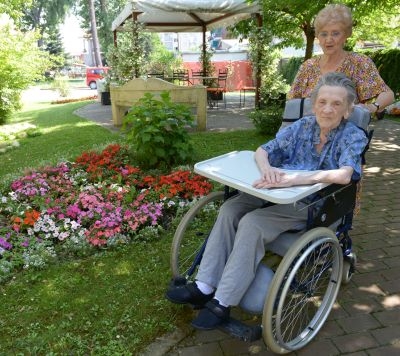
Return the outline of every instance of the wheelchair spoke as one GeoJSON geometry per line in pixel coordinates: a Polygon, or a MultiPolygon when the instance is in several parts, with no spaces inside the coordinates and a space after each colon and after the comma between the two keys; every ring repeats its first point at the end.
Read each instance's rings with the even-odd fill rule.
{"type": "MultiPolygon", "coordinates": [[[[334,302],[339,286],[341,275],[342,254],[337,238],[332,234],[327,238],[309,236],[309,243],[305,243],[297,255],[296,254],[286,260],[291,263],[281,269],[286,272],[280,276],[279,289],[276,290],[275,301],[272,305],[270,325],[271,332],[266,335],[273,344],[273,351],[283,350],[291,351],[302,347],[312,339],[322,326],[334,302]]],[[[269,306],[267,312],[269,316],[269,306]]]]}

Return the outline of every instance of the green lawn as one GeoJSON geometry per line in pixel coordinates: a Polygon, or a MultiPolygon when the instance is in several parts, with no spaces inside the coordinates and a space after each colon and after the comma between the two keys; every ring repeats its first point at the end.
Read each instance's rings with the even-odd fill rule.
{"type": "Polygon", "coordinates": [[[9,182],[11,178],[21,174],[25,169],[38,167],[44,165],[56,163],[61,160],[71,160],[85,150],[97,147],[102,147],[111,142],[122,140],[120,136],[92,122],[74,115],[73,111],[86,104],[79,102],[77,103],[52,105],[48,104],[37,105],[31,110],[28,109],[16,115],[12,123],[27,123],[35,125],[39,129],[40,135],[33,137],[19,140],[20,147],[8,151],[0,156],[2,161],[0,169],[0,173],[1,183],[9,182]]]}
{"type": "MultiPolygon", "coordinates": [[[[193,315],[191,309],[171,304],[165,300],[164,293],[170,278],[169,264],[170,246],[174,230],[180,219],[176,219],[171,228],[159,241],[134,243],[117,249],[100,250],[94,254],[76,259],[65,259],[43,270],[29,270],[20,272],[9,282],[0,286],[1,313],[0,318],[0,354],[9,355],[66,355],[129,355],[136,354],[159,336],[178,327],[185,327],[193,315]]],[[[62,160],[72,160],[83,151],[103,147],[112,142],[123,142],[123,136],[111,132],[91,122],[73,115],[73,111],[86,103],[81,102],[59,105],[42,105],[29,108],[15,116],[13,123],[28,122],[37,126],[41,135],[20,139],[20,146],[1,154],[0,180],[5,186],[26,169],[48,164],[54,164],[62,160]]],[[[191,135],[196,148],[192,163],[234,150],[254,149],[266,139],[253,130],[222,133],[195,133],[191,135]]]]}

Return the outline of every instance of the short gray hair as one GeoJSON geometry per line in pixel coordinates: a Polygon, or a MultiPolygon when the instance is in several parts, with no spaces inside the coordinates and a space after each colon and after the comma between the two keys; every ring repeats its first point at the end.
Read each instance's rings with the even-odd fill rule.
{"type": "Polygon", "coordinates": [[[343,4],[329,4],[318,13],[314,21],[314,26],[317,37],[322,28],[329,24],[340,24],[343,28],[347,37],[350,37],[352,34],[352,29],[353,25],[352,16],[350,8],[343,4]]]}
{"type": "Polygon", "coordinates": [[[312,104],[314,104],[318,95],[319,91],[322,86],[329,86],[342,87],[346,89],[347,95],[347,102],[350,107],[355,103],[357,96],[356,88],[354,82],[350,79],[344,74],[339,72],[329,72],[322,76],[317,84],[314,88],[310,96],[312,104]]]}

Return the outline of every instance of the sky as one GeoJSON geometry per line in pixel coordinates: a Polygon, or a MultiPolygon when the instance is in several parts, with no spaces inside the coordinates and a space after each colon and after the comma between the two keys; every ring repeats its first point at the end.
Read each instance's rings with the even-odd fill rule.
{"type": "Polygon", "coordinates": [[[76,17],[72,15],[68,15],[63,25],[60,26],[60,30],[63,41],[65,52],[72,54],[81,54],[84,48],[83,45],[83,31],[80,27],[79,21],[76,17]]]}

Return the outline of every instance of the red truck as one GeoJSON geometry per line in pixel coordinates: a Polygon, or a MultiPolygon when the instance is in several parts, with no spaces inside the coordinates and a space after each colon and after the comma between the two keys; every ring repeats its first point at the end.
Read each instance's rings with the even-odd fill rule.
{"type": "Polygon", "coordinates": [[[92,89],[97,89],[97,87],[96,80],[104,78],[105,74],[109,71],[109,67],[87,67],[86,70],[86,85],[90,87],[92,89]]]}

